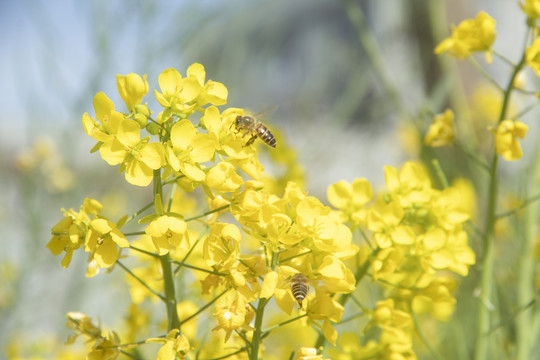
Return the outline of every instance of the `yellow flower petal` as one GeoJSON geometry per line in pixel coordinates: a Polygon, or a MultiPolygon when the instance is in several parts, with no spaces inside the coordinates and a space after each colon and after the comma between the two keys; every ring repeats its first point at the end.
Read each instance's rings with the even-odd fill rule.
{"type": "Polygon", "coordinates": [[[176,92],[179,87],[180,89],[182,78],[180,74],[176,69],[172,68],[168,68],[163,71],[159,76],[158,81],[160,88],[163,93],[167,93],[172,94],[176,92]]]}
{"type": "Polygon", "coordinates": [[[152,169],[143,163],[139,161],[132,161],[127,163],[125,171],[125,177],[128,182],[134,185],[141,186],[148,186],[151,182],[153,178],[153,173],[152,169]]]}
{"type": "Polygon", "coordinates": [[[277,284],[278,278],[278,273],[274,271],[269,271],[264,278],[261,290],[259,297],[262,298],[269,298],[273,296],[277,284]]]}
{"type": "Polygon", "coordinates": [[[108,239],[104,239],[101,245],[97,247],[94,257],[98,265],[102,268],[106,268],[112,266],[115,262],[118,257],[118,251],[117,246],[112,240],[108,239]]]}
{"type": "Polygon", "coordinates": [[[94,109],[96,116],[97,120],[104,120],[105,116],[107,116],[115,109],[114,104],[106,95],[104,92],[99,92],[94,96],[93,103],[94,109]]]}

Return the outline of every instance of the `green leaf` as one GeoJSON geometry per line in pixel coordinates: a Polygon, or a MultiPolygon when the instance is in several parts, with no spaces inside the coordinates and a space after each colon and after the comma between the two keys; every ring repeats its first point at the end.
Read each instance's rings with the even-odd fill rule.
{"type": "Polygon", "coordinates": [[[103,143],[104,142],[97,142],[90,151],[90,153],[94,153],[94,152],[98,151],[103,143]]]}
{"type": "Polygon", "coordinates": [[[177,218],[181,220],[185,219],[184,218],[184,216],[180,214],[173,212],[165,212],[164,215],[165,215],[177,218]]]}
{"type": "Polygon", "coordinates": [[[140,224],[145,223],[149,223],[151,222],[158,217],[160,217],[156,214],[151,214],[146,216],[145,216],[141,218],[138,222],[140,224]]]}
{"type": "Polygon", "coordinates": [[[121,219],[119,219],[116,224],[116,225],[119,230],[124,225],[128,218],[128,215],[123,216],[121,219]]]}

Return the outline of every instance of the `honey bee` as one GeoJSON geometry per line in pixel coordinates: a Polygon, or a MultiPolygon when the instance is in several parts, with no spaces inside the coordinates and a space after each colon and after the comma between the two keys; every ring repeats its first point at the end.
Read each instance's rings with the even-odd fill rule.
{"type": "Polygon", "coordinates": [[[300,308],[302,308],[302,302],[307,295],[309,288],[309,282],[305,275],[301,273],[296,273],[298,274],[293,275],[290,281],[291,292],[298,303],[300,308]]]}
{"type": "Polygon", "coordinates": [[[240,130],[244,130],[245,132],[244,136],[249,132],[252,136],[244,146],[248,146],[252,144],[258,136],[265,144],[271,147],[276,147],[276,140],[274,136],[268,128],[254,116],[250,116],[246,115],[245,116],[237,115],[235,122],[236,128],[240,130]]]}

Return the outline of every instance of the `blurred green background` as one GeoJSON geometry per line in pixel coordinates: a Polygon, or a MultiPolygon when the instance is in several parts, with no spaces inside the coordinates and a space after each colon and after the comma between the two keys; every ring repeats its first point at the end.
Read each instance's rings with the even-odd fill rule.
{"type": "MultiPolygon", "coordinates": [[[[85,279],[86,258],[79,253],[66,271],[45,247],[52,227],[61,217],[60,208],[78,207],[86,197],[94,197],[109,205],[109,216],[121,216],[126,208],[136,208],[147,201],[150,194],[141,192],[141,199],[125,195],[128,187],[116,169],[105,164],[98,155],[88,153],[94,141],[83,133],[80,116],[87,111],[93,117],[92,99],[95,93],[102,90],[121,108],[123,104],[116,90],[116,74],[147,74],[151,90],[143,101],[156,104],[153,94],[160,71],[172,66],[182,73],[195,61],[204,65],[209,79],[224,83],[229,91],[228,106],[258,110],[278,106],[264,122],[271,127],[281,129],[287,141],[296,148],[307,177],[306,191],[326,201],[326,187],[337,180],[365,177],[376,185],[383,183],[383,165],[397,165],[417,154],[399,140],[404,120],[443,111],[451,89],[460,91],[464,102],[481,78],[470,64],[439,61],[432,53],[437,43],[449,34],[450,22],[455,24],[484,10],[497,20],[496,49],[516,61],[525,31],[524,18],[515,1],[449,1],[429,0],[325,1],[321,0],[231,1],[23,1],[5,0],[0,3],[1,68],[5,69],[0,84],[0,185],[0,229],[0,350],[16,339],[28,344],[51,335],[65,340],[64,314],[75,309],[104,320],[115,317],[127,295],[125,289],[109,287],[122,273],[85,279]],[[358,20],[356,9],[361,9],[366,18],[358,20]]],[[[497,59],[488,69],[495,79],[508,79],[507,68],[497,59]]]]}

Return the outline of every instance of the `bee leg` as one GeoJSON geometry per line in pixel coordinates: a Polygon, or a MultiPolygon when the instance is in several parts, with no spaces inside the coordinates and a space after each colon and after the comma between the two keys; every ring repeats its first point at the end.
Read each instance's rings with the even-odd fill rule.
{"type": "Polygon", "coordinates": [[[253,143],[257,137],[257,135],[252,135],[252,137],[248,140],[244,146],[245,147],[249,146],[249,145],[253,144],[253,143]]]}

